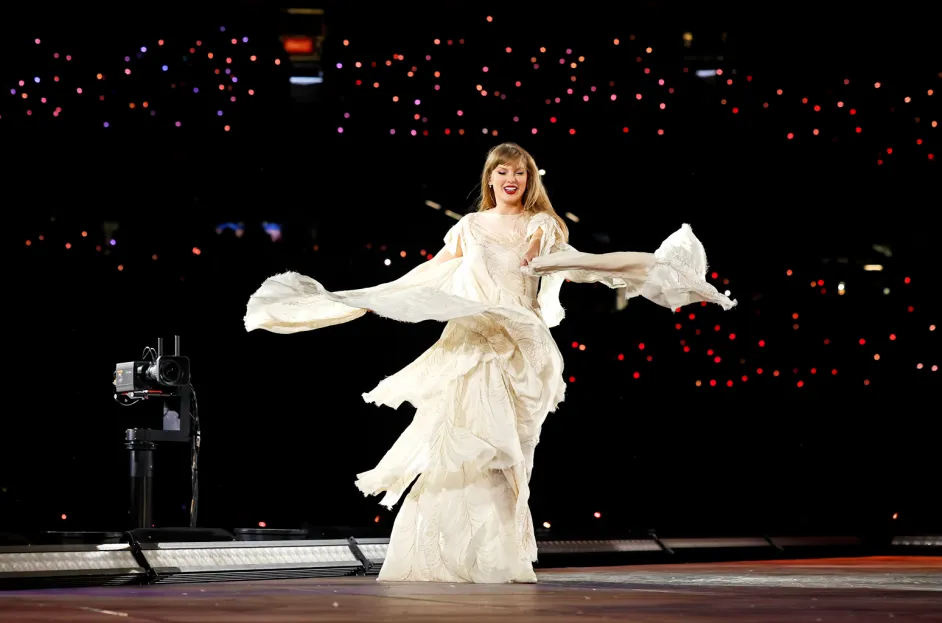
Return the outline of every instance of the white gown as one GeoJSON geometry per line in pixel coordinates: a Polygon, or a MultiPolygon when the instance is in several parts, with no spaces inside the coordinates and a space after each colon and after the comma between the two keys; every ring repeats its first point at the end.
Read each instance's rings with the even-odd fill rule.
{"type": "Polygon", "coordinates": [[[496,583],[537,581],[531,565],[538,555],[529,504],[529,481],[542,423],[564,398],[563,359],[549,330],[565,316],[557,295],[562,281],[598,282],[671,308],[699,301],[717,302],[727,309],[736,304],[705,282],[706,256],[687,224],[667,239],[655,253],[582,254],[565,243],[555,220],[545,214],[507,216],[486,212],[466,215],[446,233],[445,249],[463,256],[441,263],[426,262],[395,281],[366,289],[329,292],[313,279],[292,272],[269,278],[248,302],[245,327],[287,334],[348,322],[370,311],[405,322],[447,321],[441,338],[416,360],[363,395],[365,401],[397,408],[405,401],[417,408],[412,422],[374,468],[358,475],[356,486],[366,495],[386,493],[380,503],[391,509],[415,480],[395,520],[380,580],[496,583]],[[532,235],[542,228],[539,256],[524,268],[519,267],[532,235]]]}

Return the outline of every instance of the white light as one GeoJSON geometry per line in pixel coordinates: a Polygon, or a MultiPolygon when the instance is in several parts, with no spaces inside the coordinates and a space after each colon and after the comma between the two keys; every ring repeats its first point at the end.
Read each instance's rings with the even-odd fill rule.
{"type": "Polygon", "coordinates": [[[386,266],[390,266],[391,265],[391,261],[390,259],[386,259],[385,258],[384,263],[386,266]]]}
{"type": "Polygon", "coordinates": [[[877,271],[875,272],[881,271],[883,270],[883,266],[878,264],[868,264],[863,266],[864,271],[872,272],[877,271]]]}
{"type": "Polygon", "coordinates": [[[580,221],[579,217],[574,214],[570,212],[566,212],[564,215],[569,219],[574,222],[577,223],[580,221]]]}
{"type": "Polygon", "coordinates": [[[891,291],[890,288],[886,287],[882,290],[885,295],[889,295],[891,291]]]}
{"type": "Polygon", "coordinates": [[[460,220],[462,217],[461,215],[453,211],[449,210],[445,210],[445,214],[450,217],[456,220],[460,220]]]}
{"type": "Polygon", "coordinates": [[[323,77],[317,76],[292,76],[289,80],[290,83],[296,85],[308,85],[319,84],[323,83],[323,77]]]}
{"type": "Polygon", "coordinates": [[[717,75],[715,69],[708,69],[704,70],[697,70],[696,75],[701,78],[705,78],[712,77],[717,75]]]}
{"type": "Polygon", "coordinates": [[[442,206],[439,204],[435,202],[430,200],[426,200],[425,203],[427,206],[437,210],[440,210],[442,206]]]}
{"type": "Polygon", "coordinates": [[[725,296],[729,297],[731,294],[730,290],[727,290],[724,292],[725,296]]]}
{"type": "Polygon", "coordinates": [[[550,522],[544,522],[543,525],[543,527],[547,529],[551,528],[551,526],[550,522]]]}
{"type": "Polygon", "coordinates": [[[838,290],[840,291],[844,291],[845,289],[845,284],[844,282],[840,282],[838,285],[838,290]]]}
{"type": "Polygon", "coordinates": [[[538,173],[540,176],[544,176],[546,173],[545,169],[539,169],[538,173]]]}

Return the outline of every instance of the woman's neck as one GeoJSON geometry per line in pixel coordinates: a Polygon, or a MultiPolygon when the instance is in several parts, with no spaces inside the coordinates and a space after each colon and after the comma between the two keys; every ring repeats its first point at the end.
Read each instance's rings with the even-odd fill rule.
{"type": "Polygon", "coordinates": [[[496,205],[493,209],[496,214],[505,215],[515,215],[523,213],[525,210],[522,204],[512,205],[498,201],[496,205]]]}

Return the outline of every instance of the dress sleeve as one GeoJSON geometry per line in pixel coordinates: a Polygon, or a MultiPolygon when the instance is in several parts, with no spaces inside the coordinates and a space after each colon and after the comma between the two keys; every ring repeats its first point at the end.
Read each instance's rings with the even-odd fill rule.
{"type": "MultiPolygon", "coordinates": [[[[524,273],[541,277],[538,301],[544,322],[550,327],[556,327],[565,317],[565,311],[558,298],[562,283],[566,280],[583,283],[601,283],[611,288],[625,287],[625,282],[619,277],[594,272],[576,264],[563,269],[538,273],[527,267],[522,268],[524,273]]],[[[554,266],[557,255],[575,252],[575,249],[566,242],[564,235],[556,220],[548,214],[540,213],[531,218],[527,228],[527,239],[531,238],[537,231],[542,230],[539,254],[530,265],[542,265],[543,261],[554,266]]]]}
{"type": "Polygon", "coordinates": [[[654,253],[632,252],[617,252],[602,254],[583,253],[569,247],[558,252],[536,258],[522,269],[525,273],[545,278],[551,275],[564,275],[572,281],[600,281],[611,287],[625,288],[626,299],[639,295],[672,310],[695,302],[713,302],[728,310],[736,305],[736,301],[717,291],[715,287],[706,282],[707,262],[704,247],[693,233],[689,225],[685,225],[665,240],[654,253]]]}
{"type": "Polygon", "coordinates": [[[444,238],[445,249],[453,255],[457,255],[462,240],[467,217],[465,216],[449,229],[444,238]]]}

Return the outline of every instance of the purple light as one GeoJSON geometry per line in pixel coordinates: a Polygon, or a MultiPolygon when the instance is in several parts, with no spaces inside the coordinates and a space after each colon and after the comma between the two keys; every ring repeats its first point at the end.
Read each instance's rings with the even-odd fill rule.
{"type": "Polygon", "coordinates": [[[419,105],[421,104],[421,100],[417,99],[414,102],[415,105],[419,105]]]}
{"type": "Polygon", "coordinates": [[[199,89],[198,87],[194,87],[193,90],[194,93],[199,93],[199,89]]]}
{"type": "Polygon", "coordinates": [[[15,88],[11,88],[10,91],[11,95],[15,95],[16,94],[16,90],[15,88]]]}
{"type": "Polygon", "coordinates": [[[228,67],[225,71],[226,75],[230,75],[231,73],[231,69],[229,68],[228,67]]]}
{"type": "Polygon", "coordinates": [[[342,69],[343,66],[342,63],[337,62],[336,66],[338,69],[342,69]]]}
{"type": "Polygon", "coordinates": [[[411,129],[411,134],[412,136],[416,136],[417,135],[417,131],[413,129],[412,131],[411,129]]]}
{"type": "Polygon", "coordinates": [[[163,71],[168,71],[168,67],[167,65],[163,65],[162,68],[163,71]]]}
{"type": "Polygon", "coordinates": [[[106,128],[110,127],[110,123],[106,121],[107,122],[104,122],[103,126],[106,128]]]}
{"type": "Polygon", "coordinates": [[[156,115],[156,111],[155,110],[151,110],[150,113],[151,116],[155,116],[156,115]]]}
{"type": "Polygon", "coordinates": [[[350,118],[350,114],[349,112],[345,112],[343,117],[348,119],[350,118]]]}
{"type": "Polygon", "coordinates": [[[110,245],[112,246],[116,246],[116,241],[115,239],[111,239],[109,242],[110,245]]]}
{"type": "Polygon", "coordinates": [[[218,110],[217,112],[217,116],[223,116],[223,112],[222,110],[218,110]]]}
{"type": "Polygon", "coordinates": [[[232,80],[233,83],[237,83],[238,82],[238,78],[235,76],[233,76],[231,80],[232,80]]]}
{"type": "Polygon", "coordinates": [[[248,43],[249,39],[248,37],[243,37],[242,40],[243,43],[248,43]]]}
{"type": "Polygon", "coordinates": [[[395,135],[396,132],[395,129],[391,129],[390,132],[391,135],[395,135]]]}
{"type": "Polygon", "coordinates": [[[147,52],[147,48],[142,46],[140,49],[142,53],[146,53],[147,52]]]}
{"type": "Polygon", "coordinates": [[[176,127],[181,127],[181,125],[182,125],[180,121],[176,121],[175,124],[176,127]]]}
{"type": "Polygon", "coordinates": [[[38,76],[33,78],[35,83],[40,83],[40,79],[38,76]]]}
{"type": "Polygon", "coordinates": [[[431,55],[427,55],[425,58],[426,61],[431,61],[432,58],[431,55]]]}
{"type": "Polygon", "coordinates": [[[341,135],[344,131],[343,127],[338,127],[338,133],[341,133],[341,135]]]}
{"type": "Polygon", "coordinates": [[[221,32],[225,32],[226,30],[225,26],[221,26],[220,29],[221,32]]]}
{"type": "Polygon", "coordinates": [[[125,56],[124,58],[125,62],[129,62],[130,61],[130,57],[129,56],[125,56]]]}

